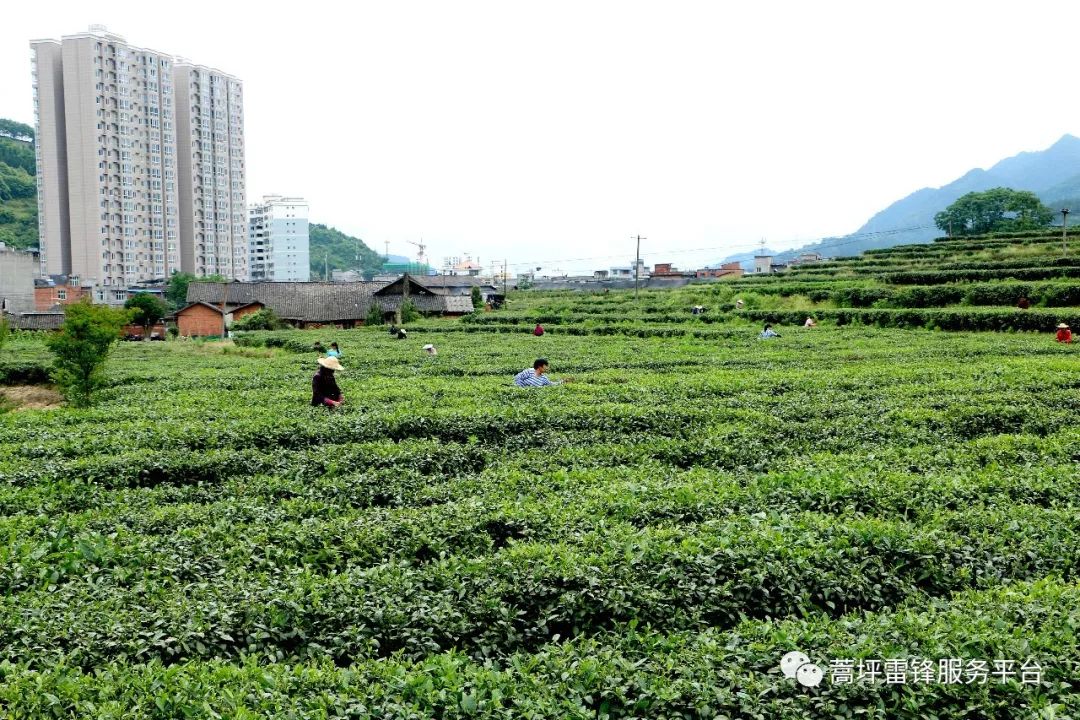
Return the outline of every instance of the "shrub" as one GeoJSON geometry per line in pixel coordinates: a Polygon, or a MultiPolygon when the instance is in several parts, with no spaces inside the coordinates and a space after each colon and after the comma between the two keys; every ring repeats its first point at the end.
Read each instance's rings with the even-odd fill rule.
{"type": "Polygon", "coordinates": [[[232,323],[232,329],[241,331],[256,330],[275,330],[284,329],[285,325],[270,308],[263,308],[255,312],[245,316],[232,323]]]}
{"type": "Polygon", "coordinates": [[[421,318],[421,314],[412,302],[411,301],[404,303],[401,309],[401,319],[402,323],[412,322],[421,318]]]}
{"type": "Polygon", "coordinates": [[[90,405],[94,390],[102,384],[102,369],[110,348],[119,338],[122,328],[130,318],[129,312],[83,301],[65,306],[65,321],[60,332],[49,337],[45,342],[55,356],[53,378],[67,399],[77,407],[85,407],[90,405]]]}
{"type": "Polygon", "coordinates": [[[377,326],[383,324],[383,314],[381,308],[378,304],[373,303],[365,319],[364,324],[367,326],[377,326]]]}

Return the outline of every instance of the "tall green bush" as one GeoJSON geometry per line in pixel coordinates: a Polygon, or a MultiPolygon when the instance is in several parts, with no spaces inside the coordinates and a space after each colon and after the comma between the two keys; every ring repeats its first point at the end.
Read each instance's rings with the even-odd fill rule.
{"type": "Polygon", "coordinates": [[[47,339],[46,344],[55,356],[52,377],[69,402],[76,407],[86,407],[91,404],[93,392],[103,383],[103,367],[111,346],[118,340],[123,327],[131,318],[130,312],[82,301],[65,306],[65,320],[61,330],[47,339]]]}
{"type": "Polygon", "coordinates": [[[405,323],[411,322],[421,318],[421,314],[411,301],[406,303],[402,306],[401,313],[402,322],[405,323]]]}
{"type": "Polygon", "coordinates": [[[245,316],[236,321],[232,324],[231,329],[240,331],[253,330],[277,330],[282,329],[286,326],[270,308],[263,308],[255,312],[245,316]]]}

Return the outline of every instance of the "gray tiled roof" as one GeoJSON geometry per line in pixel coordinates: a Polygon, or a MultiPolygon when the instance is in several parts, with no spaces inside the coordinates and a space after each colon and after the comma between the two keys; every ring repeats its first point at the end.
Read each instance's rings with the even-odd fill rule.
{"type": "MultiPolygon", "coordinates": [[[[187,303],[201,302],[219,306],[223,299],[227,301],[227,309],[254,302],[260,302],[284,320],[320,323],[365,319],[374,302],[384,311],[395,311],[401,303],[401,294],[375,295],[380,290],[394,290],[393,283],[262,282],[250,283],[234,282],[227,285],[223,283],[191,282],[188,287],[187,303]]],[[[410,276],[410,300],[419,311],[427,313],[466,313],[474,311],[469,296],[453,296],[436,293],[410,276]]]]}
{"type": "Polygon", "coordinates": [[[465,276],[461,275],[453,276],[449,275],[445,276],[426,276],[421,279],[422,284],[427,287],[436,290],[443,288],[480,286],[483,289],[489,289],[496,290],[496,285],[489,279],[483,279],[473,276],[465,276]]]}
{"type": "MultiPolygon", "coordinates": [[[[227,301],[229,306],[260,302],[283,319],[307,322],[329,322],[364,319],[369,312],[373,299],[373,292],[386,284],[380,283],[274,282],[246,283],[227,283],[227,301]]],[[[188,286],[187,303],[202,302],[218,305],[226,298],[226,283],[215,283],[193,282],[188,286]]]]}
{"type": "Polygon", "coordinates": [[[50,330],[59,329],[62,325],[65,317],[63,312],[32,312],[18,314],[9,316],[12,320],[12,324],[15,329],[32,330],[50,330]]]}
{"type": "MultiPolygon", "coordinates": [[[[426,313],[470,313],[474,310],[470,296],[457,296],[435,295],[425,296],[411,295],[409,300],[418,311],[426,313]]],[[[385,312],[394,311],[401,305],[402,295],[377,297],[381,309],[385,312]]]]}

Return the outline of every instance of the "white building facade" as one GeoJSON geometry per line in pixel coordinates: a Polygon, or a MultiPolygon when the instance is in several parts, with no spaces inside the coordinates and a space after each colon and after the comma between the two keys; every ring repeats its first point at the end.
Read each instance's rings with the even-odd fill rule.
{"type": "Polygon", "coordinates": [[[310,278],[309,204],[302,198],[271,195],[264,197],[261,203],[251,205],[248,210],[248,269],[251,281],[282,281],[307,282],[310,278]]]}

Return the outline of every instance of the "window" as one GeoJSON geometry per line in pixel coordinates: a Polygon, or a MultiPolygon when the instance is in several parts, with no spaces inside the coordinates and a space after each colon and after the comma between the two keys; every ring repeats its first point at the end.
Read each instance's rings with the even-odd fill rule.
{"type": "Polygon", "coordinates": [[[57,299],[62,301],[67,299],[67,293],[65,289],[59,289],[57,292],[57,299]]]}

